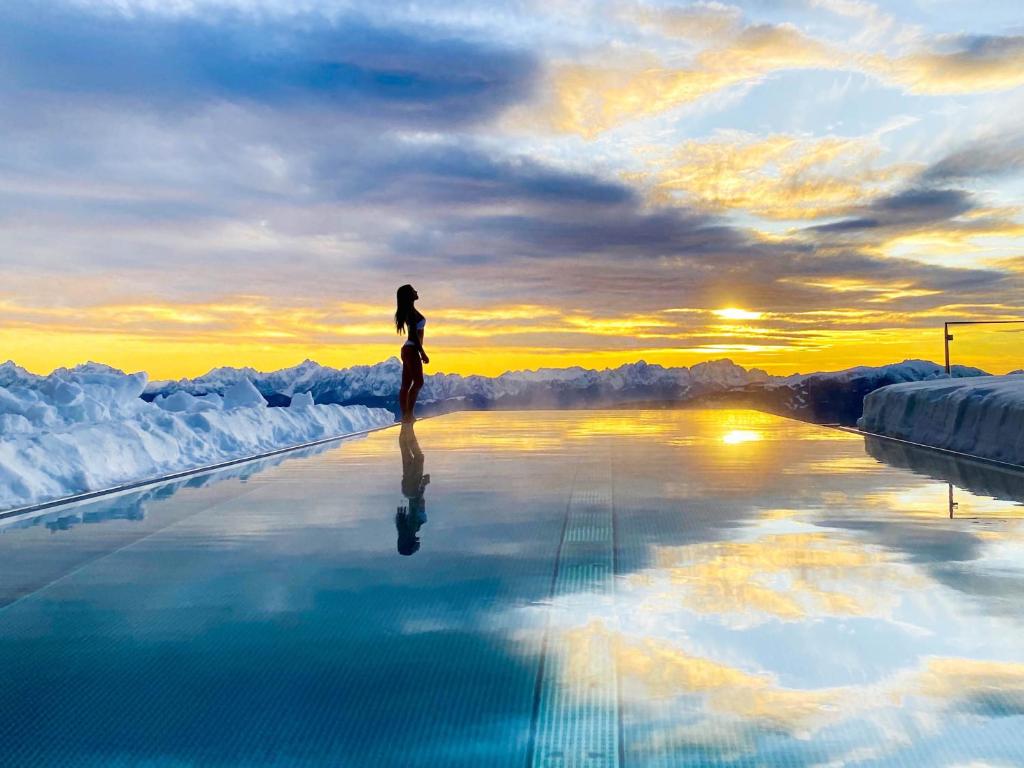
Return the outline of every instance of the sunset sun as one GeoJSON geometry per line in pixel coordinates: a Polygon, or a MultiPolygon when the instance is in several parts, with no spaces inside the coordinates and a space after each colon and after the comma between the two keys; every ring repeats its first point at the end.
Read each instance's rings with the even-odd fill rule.
{"type": "Polygon", "coordinates": [[[753,311],[732,307],[712,311],[714,315],[725,320],[754,320],[759,319],[763,316],[762,312],[753,311]]]}

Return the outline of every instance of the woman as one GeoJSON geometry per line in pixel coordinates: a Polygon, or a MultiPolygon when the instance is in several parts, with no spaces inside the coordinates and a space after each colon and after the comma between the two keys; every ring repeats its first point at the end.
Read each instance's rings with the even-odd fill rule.
{"type": "Polygon", "coordinates": [[[418,394],[423,385],[423,364],[429,363],[429,359],[423,348],[423,339],[426,320],[415,308],[414,303],[419,297],[413,286],[406,284],[397,289],[397,309],[395,315],[396,332],[407,334],[407,339],[401,350],[401,357],[403,365],[401,389],[399,395],[399,402],[403,424],[414,422],[414,408],[418,394]]]}

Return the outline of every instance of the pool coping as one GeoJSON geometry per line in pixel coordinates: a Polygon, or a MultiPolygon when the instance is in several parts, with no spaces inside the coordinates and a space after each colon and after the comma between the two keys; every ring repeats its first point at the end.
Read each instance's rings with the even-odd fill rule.
{"type": "Polygon", "coordinates": [[[113,496],[151,486],[159,485],[186,477],[217,471],[229,467],[256,461],[270,457],[329,443],[366,435],[401,425],[399,421],[389,424],[358,431],[315,440],[244,457],[201,466],[166,474],[153,478],[133,481],[102,489],[79,493],[29,505],[0,510],[0,522],[21,516],[34,514],[55,507],[74,504],[108,496],[113,496]]]}

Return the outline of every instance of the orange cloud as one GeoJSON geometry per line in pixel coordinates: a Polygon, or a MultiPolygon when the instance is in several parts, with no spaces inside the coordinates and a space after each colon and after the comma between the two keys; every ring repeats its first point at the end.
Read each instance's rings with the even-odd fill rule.
{"type": "Polygon", "coordinates": [[[993,37],[938,39],[935,43],[939,48],[952,46],[953,50],[938,50],[934,48],[896,57],[877,55],[864,57],[865,68],[918,93],[933,94],[953,94],[1008,90],[1024,84],[1024,36],[1012,37],[993,37]]]}
{"type": "Polygon", "coordinates": [[[885,185],[908,177],[920,167],[913,164],[878,165],[881,148],[877,137],[842,137],[808,138],[789,135],[758,137],[742,133],[724,133],[709,141],[688,141],[681,145],[652,173],[638,175],[640,180],[652,179],[655,198],[662,201],[677,201],[711,210],[739,209],[768,219],[806,219],[839,214],[862,202],[885,185]]]}
{"type": "Polygon", "coordinates": [[[654,29],[669,37],[713,45],[697,52],[686,66],[667,66],[663,59],[646,52],[613,53],[615,61],[608,63],[606,54],[597,53],[600,63],[561,62],[553,65],[550,80],[553,96],[543,110],[543,122],[558,131],[591,138],[629,120],[655,115],[744,83],[755,82],[773,72],[795,69],[819,69],[859,71],[921,94],[957,94],[1008,90],[1024,84],[1024,36],[950,37],[921,41],[919,50],[899,56],[881,52],[864,53],[859,46],[880,44],[884,40],[903,42],[914,38],[908,28],[893,38],[894,19],[872,5],[848,0],[819,0],[814,4],[843,16],[860,19],[866,27],[855,39],[839,43],[814,39],[792,24],[743,25],[739,11],[730,7],[658,8],[639,6],[619,14],[644,29],[654,29]]]}
{"type": "Polygon", "coordinates": [[[557,131],[579,134],[591,138],[625,120],[656,114],[676,106],[694,101],[734,85],[758,79],[771,71],[794,68],[835,68],[836,59],[827,46],[809,38],[791,25],[748,26],[725,45],[699,52],[690,67],[668,68],[648,56],[639,56],[627,64],[618,65],[563,63],[555,66],[552,76],[553,101],[548,108],[548,120],[557,131]]]}

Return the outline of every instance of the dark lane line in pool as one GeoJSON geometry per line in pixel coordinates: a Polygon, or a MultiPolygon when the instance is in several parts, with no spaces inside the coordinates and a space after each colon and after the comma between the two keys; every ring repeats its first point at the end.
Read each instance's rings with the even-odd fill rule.
{"type": "Polygon", "coordinates": [[[534,757],[541,698],[546,664],[548,645],[548,636],[551,618],[550,613],[550,604],[554,599],[561,559],[572,502],[572,496],[575,489],[576,481],[579,471],[579,465],[577,465],[569,488],[569,495],[566,505],[559,542],[555,555],[548,597],[549,604],[547,618],[547,624],[542,642],[541,650],[536,679],[532,706],[530,734],[526,764],[527,768],[532,768],[534,761],[534,757]]]}
{"type": "MultiPolygon", "coordinates": [[[[612,596],[618,613],[618,601],[616,595],[620,570],[618,518],[616,504],[616,493],[615,480],[616,476],[615,451],[609,450],[609,468],[611,511],[612,543],[612,596]]],[[[619,665],[616,663],[615,674],[616,708],[617,713],[616,724],[617,752],[618,766],[626,766],[625,751],[623,713],[622,700],[622,679],[619,665]]]]}
{"type": "MultiPolygon", "coordinates": [[[[608,633],[600,631],[588,638],[585,666],[582,670],[569,662],[571,643],[567,638],[566,627],[555,622],[558,610],[566,609],[555,600],[571,603],[577,596],[596,596],[614,600],[614,527],[610,467],[604,459],[583,473],[586,482],[582,484],[579,466],[574,476],[563,535],[556,560],[555,577],[534,704],[529,765],[533,768],[586,765],[590,768],[617,768],[620,764],[621,743],[619,727],[618,675],[608,633]]],[[[587,629],[572,625],[572,631],[587,629]]]]}

